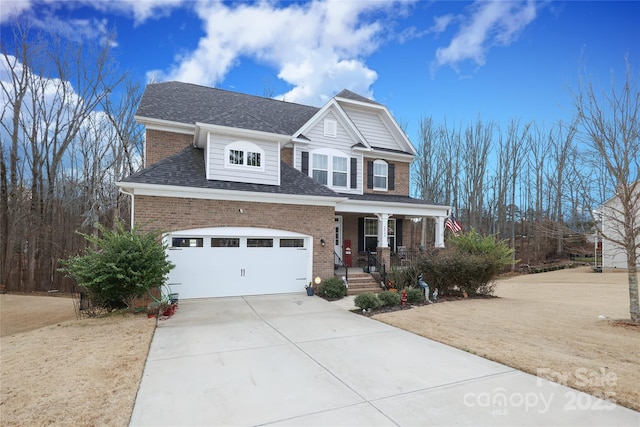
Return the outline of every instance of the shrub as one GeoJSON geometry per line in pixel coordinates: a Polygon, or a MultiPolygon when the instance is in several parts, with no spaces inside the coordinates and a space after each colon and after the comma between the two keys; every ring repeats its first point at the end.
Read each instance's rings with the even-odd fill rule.
{"type": "Polygon", "coordinates": [[[401,303],[401,296],[399,292],[384,291],[378,294],[377,297],[379,300],[381,306],[398,305],[401,303]]]}
{"type": "Polygon", "coordinates": [[[419,273],[416,270],[414,266],[409,266],[405,268],[392,268],[387,275],[387,279],[393,281],[396,289],[401,290],[408,287],[413,287],[417,286],[417,277],[419,273]]]}
{"type": "Polygon", "coordinates": [[[432,289],[438,288],[442,296],[467,294],[492,295],[494,288],[494,279],[498,276],[505,264],[510,264],[512,252],[504,240],[496,240],[494,236],[482,236],[473,230],[467,233],[451,237],[449,241],[450,248],[433,252],[430,257],[422,257],[417,262],[418,270],[424,274],[425,281],[430,284],[432,289]]]}
{"type": "Polygon", "coordinates": [[[356,296],[354,300],[355,306],[359,308],[364,310],[373,309],[379,307],[380,301],[375,294],[371,293],[363,293],[356,296]]]}
{"type": "Polygon", "coordinates": [[[411,287],[407,288],[406,287],[407,295],[407,302],[410,304],[423,302],[425,298],[422,292],[419,288],[411,287]]]}
{"type": "MultiPolygon", "coordinates": [[[[494,235],[482,236],[472,228],[469,232],[450,237],[449,240],[450,245],[461,252],[486,258],[502,265],[507,265],[512,263],[512,256],[513,250],[508,245],[506,239],[498,241],[494,235]]],[[[520,261],[516,260],[516,263],[520,261]]]]}
{"type": "Polygon", "coordinates": [[[108,308],[117,308],[126,306],[133,311],[133,300],[148,291],[150,287],[161,285],[166,281],[168,272],[174,267],[168,260],[165,249],[160,239],[161,232],[140,233],[135,229],[126,231],[122,222],[118,222],[113,230],[109,230],[102,226],[97,226],[102,237],[81,234],[92,246],[88,247],[84,255],[73,256],[65,260],[59,260],[63,266],[60,270],[71,277],[88,292],[90,301],[98,301],[108,308]]]}
{"type": "Polygon", "coordinates": [[[347,289],[342,280],[336,277],[325,280],[319,290],[319,296],[330,299],[340,299],[347,295],[347,289]]]}

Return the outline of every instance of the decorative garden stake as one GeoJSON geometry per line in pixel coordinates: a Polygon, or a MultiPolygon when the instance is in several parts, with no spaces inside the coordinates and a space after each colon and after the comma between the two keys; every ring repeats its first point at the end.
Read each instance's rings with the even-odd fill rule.
{"type": "Polygon", "coordinates": [[[423,280],[423,276],[421,273],[418,277],[418,283],[421,289],[424,291],[425,295],[425,300],[427,303],[431,303],[429,296],[430,290],[428,284],[423,280]]]}

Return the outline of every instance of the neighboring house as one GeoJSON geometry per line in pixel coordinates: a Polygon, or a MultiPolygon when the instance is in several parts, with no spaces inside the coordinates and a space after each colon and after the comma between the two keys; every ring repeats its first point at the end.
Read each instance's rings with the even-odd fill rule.
{"type": "Polygon", "coordinates": [[[450,211],[449,206],[437,206],[409,197],[410,164],[417,152],[385,106],[345,90],[319,108],[178,82],[150,84],[146,89],[136,115],[138,122],[146,126],[145,168],[118,184],[123,192],[132,196],[132,222],[143,227],[164,230],[171,260],[177,265],[168,278],[182,298],[299,292],[316,277],[326,279],[333,276],[335,265],[343,259],[353,264],[366,250],[375,251],[388,267],[391,254],[410,241],[412,218],[435,218],[435,247],[444,247],[444,223],[450,211]]]}
{"type": "MultiPolygon", "coordinates": [[[[607,269],[627,269],[627,254],[625,248],[617,243],[613,242],[611,239],[619,241],[624,240],[623,234],[622,206],[619,198],[615,196],[604,203],[598,210],[600,217],[600,226],[603,234],[602,241],[602,267],[604,272],[607,269]],[[609,239],[603,237],[608,235],[609,239]]],[[[636,224],[640,224],[640,209],[636,209],[636,224]]],[[[637,255],[640,256],[640,250],[637,255]]]]}

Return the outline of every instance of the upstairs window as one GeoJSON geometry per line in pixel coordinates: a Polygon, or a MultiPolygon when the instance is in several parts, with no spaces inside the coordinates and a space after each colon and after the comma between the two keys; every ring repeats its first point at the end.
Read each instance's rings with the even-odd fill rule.
{"type": "Polygon", "coordinates": [[[247,166],[260,167],[261,167],[261,153],[251,152],[247,152],[247,163],[246,161],[247,166]]]}
{"type": "Polygon", "coordinates": [[[334,153],[313,153],[311,159],[311,177],[318,183],[332,187],[347,188],[348,184],[349,168],[349,158],[340,156],[338,150],[334,153]]]}
{"type": "Polygon", "coordinates": [[[320,154],[313,154],[312,172],[312,176],[315,181],[319,183],[324,185],[328,185],[328,156],[320,154]]]}
{"type": "Polygon", "coordinates": [[[240,150],[229,150],[229,163],[233,165],[244,165],[244,152],[240,150]]]}
{"type": "Polygon", "coordinates": [[[253,170],[257,169],[264,170],[264,151],[256,144],[244,141],[237,141],[230,144],[225,147],[225,166],[235,168],[245,168],[253,170]]]}
{"type": "Polygon", "coordinates": [[[333,186],[340,187],[347,187],[348,161],[347,157],[333,157],[333,186]]]}
{"type": "Polygon", "coordinates": [[[387,181],[388,183],[388,165],[386,161],[380,160],[376,160],[373,164],[373,188],[376,190],[387,190],[388,188],[387,181]]]}

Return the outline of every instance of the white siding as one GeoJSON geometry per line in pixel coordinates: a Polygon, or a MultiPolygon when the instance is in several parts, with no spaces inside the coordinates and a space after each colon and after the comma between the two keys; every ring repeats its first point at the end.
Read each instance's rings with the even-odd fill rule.
{"type": "Polygon", "coordinates": [[[378,113],[369,111],[362,110],[347,106],[343,106],[343,109],[370,145],[374,147],[398,150],[405,149],[397,143],[393,135],[378,113]]]}
{"type": "MultiPolygon", "coordinates": [[[[621,214],[622,208],[618,198],[608,201],[608,203],[603,207],[604,217],[602,225],[604,235],[608,236],[616,240],[623,240],[622,221],[618,218],[621,214]]],[[[626,251],[622,246],[607,239],[603,239],[602,248],[603,265],[604,269],[610,268],[623,269],[627,269],[627,258],[626,251]]]]}
{"type": "Polygon", "coordinates": [[[272,185],[279,185],[279,175],[280,167],[279,148],[278,143],[243,139],[243,141],[247,141],[257,145],[265,152],[262,161],[264,164],[264,170],[257,170],[253,168],[235,168],[225,167],[225,146],[238,141],[238,139],[229,137],[224,137],[217,135],[209,134],[209,140],[207,158],[205,159],[208,169],[207,177],[211,180],[217,180],[272,185]]]}
{"type": "Polygon", "coordinates": [[[354,140],[345,128],[341,120],[339,120],[331,111],[324,118],[336,120],[337,124],[336,137],[328,137],[324,136],[324,120],[320,120],[304,135],[311,140],[310,145],[310,150],[318,148],[332,148],[344,152],[345,154],[351,152],[351,147],[359,142],[354,140]]]}
{"type": "MultiPolygon", "coordinates": [[[[349,171],[347,179],[347,187],[329,187],[335,191],[350,194],[362,194],[363,190],[363,158],[361,152],[355,152],[351,147],[361,142],[358,140],[354,140],[351,133],[345,129],[343,121],[336,116],[330,110],[324,118],[336,120],[337,126],[336,137],[328,137],[324,136],[324,119],[320,120],[304,135],[311,140],[308,144],[297,144],[294,154],[294,167],[299,170],[302,170],[301,157],[301,152],[304,151],[311,153],[317,150],[325,149],[336,150],[349,159],[349,171]],[[350,188],[351,170],[351,158],[357,158],[357,188],[350,188]]],[[[311,174],[312,165],[311,156],[309,169],[311,174]]]]}

